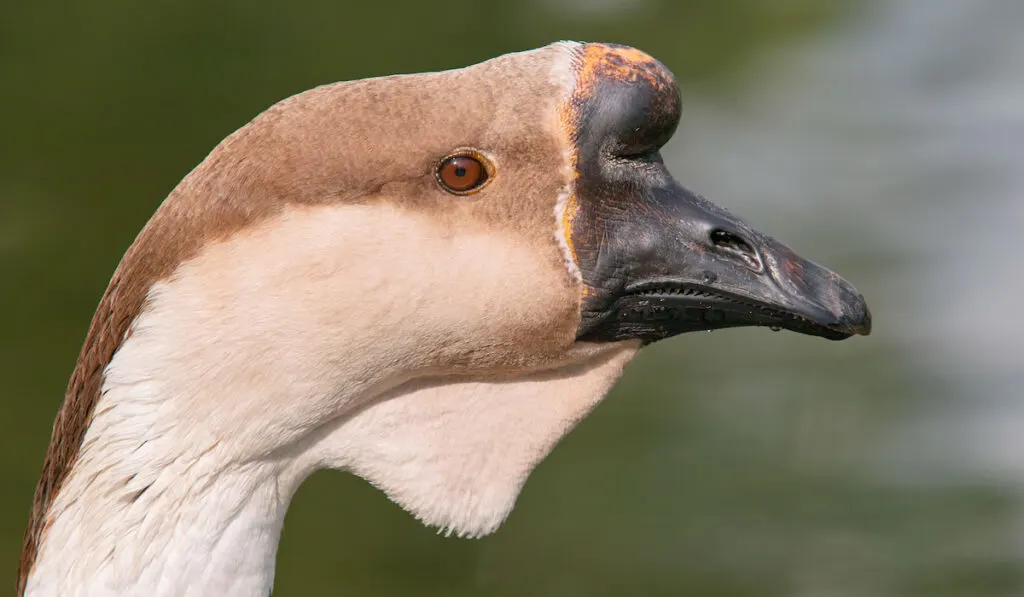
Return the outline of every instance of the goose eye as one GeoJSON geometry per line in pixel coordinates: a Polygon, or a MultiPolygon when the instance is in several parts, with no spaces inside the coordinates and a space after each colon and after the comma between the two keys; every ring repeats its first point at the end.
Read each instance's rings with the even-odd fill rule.
{"type": "Polygon", "coordinates": [[[487,170],[481,161],[474,156],[464,155],[449,156],[442,161],[437,170],[437,178],[440,184],[448,191],[455,194],[466,194],[477,190],[487,181],[488,175],[487,170]]]}

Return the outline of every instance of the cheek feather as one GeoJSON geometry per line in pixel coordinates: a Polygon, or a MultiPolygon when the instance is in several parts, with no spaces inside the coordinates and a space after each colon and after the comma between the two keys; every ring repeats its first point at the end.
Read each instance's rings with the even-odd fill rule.
{"type": "Polygon", "coordinates": [[[556,222],[556,229],[555,236],[563,253],[566,267],[573,279],[578,282],[582,282],[582,275],[579,269],[577,257],[572,237],[572,223],[578,210],[578,204],[575,194],[571,188],[566,188],[559,195],[555,210],[556,222]]]}

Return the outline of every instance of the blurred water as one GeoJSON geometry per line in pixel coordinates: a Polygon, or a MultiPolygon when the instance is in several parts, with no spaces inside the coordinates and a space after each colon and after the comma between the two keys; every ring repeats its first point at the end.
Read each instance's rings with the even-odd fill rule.
{"type": "MultiPolygon", "coordinates": [[[[943,519],[903,526],[913,515],[901,514],[874,537],[841,538],[850,544],[831,553],[853,557],[828,574],[835,561],[805,577],[797,569],[785,594],[829,595],[940,594],[960,595],[1021,594],[1019,558],[1024,538],[1019,490],[1024,480],[1024,368],[1022,364],[1024,321],[1017,313],[1024,277],[1015,241],[1024,222],[1024,67],[1024,3],[1000,0],[974,1],[895,0],[873,3],[840,30],[788,48],[758,63],[726,97],[691,97],[680,141],[669,148],[668,159],[685,180],[859,283],[874,311],[876,328],[863,352],[851,353],[845,363],[860,370],[844,389],[821,384],[812,391],[844,394],[842,400],[861,400],[859,407],[826,398],[796,416],[810,418],[806,454],[825,468],[839,465],[850,455],[875,489],[862,498],[884,503],[917,491],[919,512],[943,502],[933,514],[943,519]],[[967,487],[995,489],[1006,499],[999,515],[971,503],[967,487]],[[919,560],[920,567],[870,561],[880,549],[896,560],[919,560]],[[872,573],[839,580],[865,563],[872,573]],[[889,376],[892,384],[885,392],[875,388],[889,376]]],[[[804,377],[832,347],[807,345],[806,357],[788,367],[784,375],[804,377]]],[[[736,392],[765,393],[762,377],[736,392]]],[[[783,393],[795,390],[792,381],[782,383],[783,393]]],[[[828,531],[811,533],[826,542],[828,531]]]]}
{"type": "Polygon", "coordinates": [[[877,325],[872,342],[885,342],[922,366],[938,387],[931,406],[887,440],[904,444],[898,448],[886,444],[884,451],[911,452],[915,469],[969,461],[976,469],[1018,483],[1024,474],[1024,369],[1021,354],[1024,321],[1016,310],[1024,285],[1024,273],[1014,239],[1024,224],[1024,68],[1024,3],[1009,0],[957,1],[901,0],[876,3],[844,31],[789,49],[752,69],[735,102],[727,107],[698,98],[690,107],[684,135],[698,141],[671,154],[677,168],[752,219],[768,221],[779,236],[808,247],[856,280],[860,268],[870,280],[877,325]]]}

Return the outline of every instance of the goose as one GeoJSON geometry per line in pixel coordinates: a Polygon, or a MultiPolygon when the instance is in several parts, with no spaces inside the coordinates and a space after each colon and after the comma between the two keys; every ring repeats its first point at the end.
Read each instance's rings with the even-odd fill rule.
{"type": "Polygon", "coordinates": [[[319,86],[277,103],[222,141],[166,198],[124,255],[95,313],[55,423],[31,511],[19,566],[18,593],[29,596],[266,596],[272,591],[277,544],[289,501],[303,480],[319,469],[337,469],[361,476],[426,525],[461,537],[481,537],[503,524],[532,468],[602,399],[641,347],[688,331],[763,325],[836,340],[871,332],[866,302],[851,284],[683,186],[669,174],[659,153],[680,121],[681,101],[675,78],[665,66],[641,50],[612,44],[561,42],[451,71],[382,77],[319,86]]]}

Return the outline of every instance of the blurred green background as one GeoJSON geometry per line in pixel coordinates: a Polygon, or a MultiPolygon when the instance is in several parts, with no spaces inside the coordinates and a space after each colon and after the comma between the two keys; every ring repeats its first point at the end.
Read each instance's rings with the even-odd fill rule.
{"type": "Polygon", "coordinates": [[[648,50],[677,73],[686,106],[683,124],[664,154],[677,177],[856,283],[876,315],[874,335],[838,343],[757,329],[694,334],[653,346],[635,362],[608,400],[538,468],[506,525],[493,537],[475,541],[440,538],[359,479],[338,473],[319,473],[300,489],[284,526],[275,595],[587,596],[694,595],[705,597],[983,597],[1024,595],[1024,413],[1019,306],[1024,274],[1011,243],[1024,223],[1024,3],[1014,0],[592,0],[532,0],[483,3],[156,0],[150,2],[41,0],[0,5],[0,468],[0,561],[12,584],[24,526],[53,419],[93,310],[123,251],[166,194],[218,141],[274,101],[320,83],[394,73],[452,68],[560,39],[620,42],[648,50]]]}

